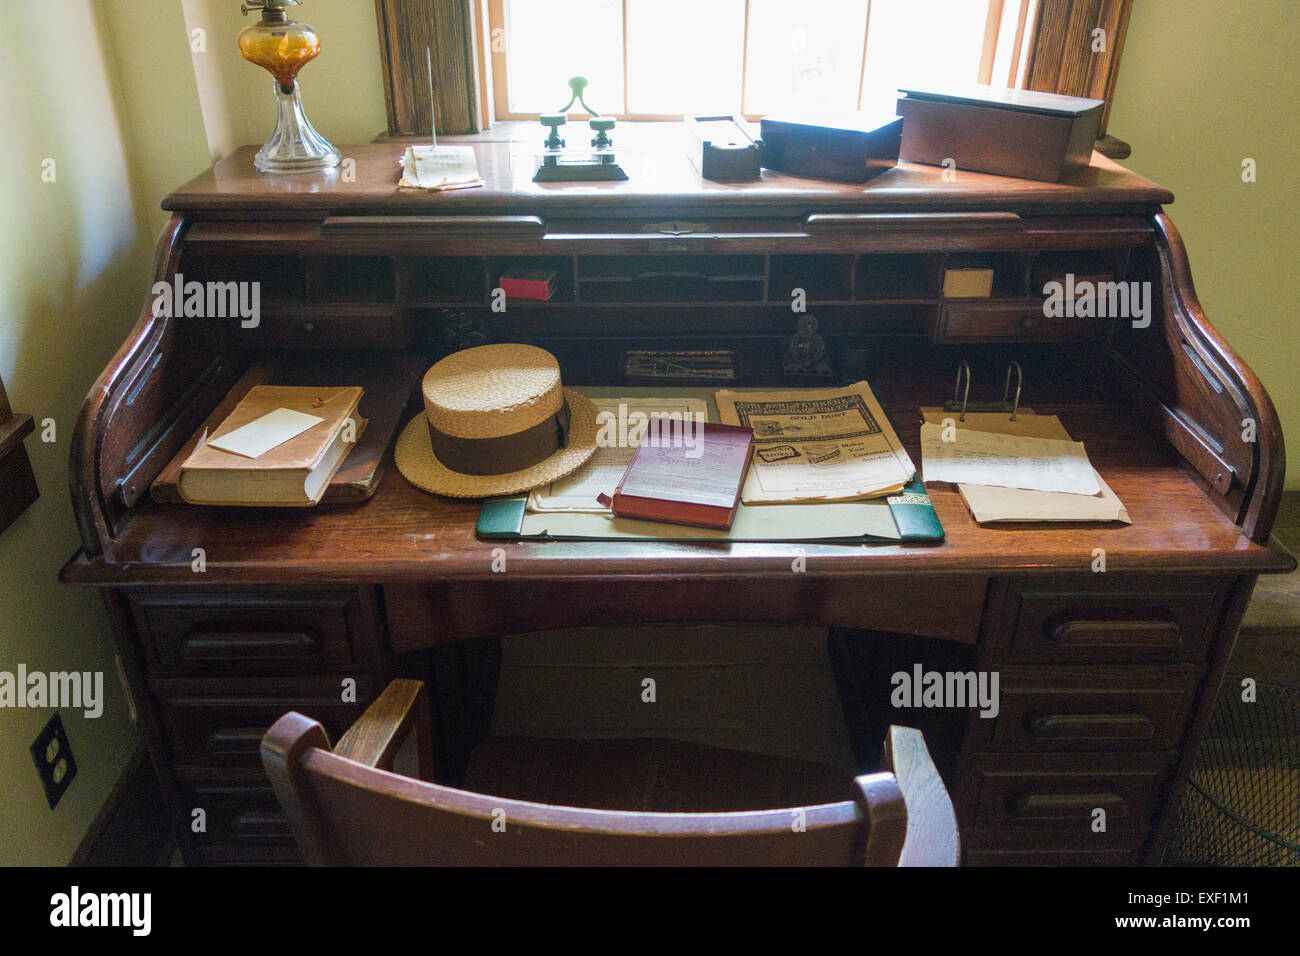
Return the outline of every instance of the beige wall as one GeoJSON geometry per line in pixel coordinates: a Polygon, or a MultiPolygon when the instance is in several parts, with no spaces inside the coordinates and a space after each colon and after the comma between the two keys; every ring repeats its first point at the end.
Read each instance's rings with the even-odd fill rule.
{"type": "MultiPolygon", "coordinates": [[[[135,0],[47,0],[0,5],[0,121],[6,148],[0,151],[0,371],[15,409],[55,423],[55,442],[26,439],[42,496],[0,539],[0,670],[95,671],[104,673],[105,712],[95,720],[61,707],[79,773],[55,811],[49,809],[27,749],[50,716],[50,710],[0,709],[0,864],[63,864],[72,856],[139,739],[119,684],[105,615],[96,593],[59,586],[57,572],[79,544],[66,490],[69,444],[78,411],[89,387],[134,324],[146,290],[155,240],[167,217],[158,204],[167,193],[237,145],[264,141],[274,118],[269,75],[239,58],[234,37],[248,22],[230,0],[189,0],[143,4],[135,0]],[[42,161],[54,159],[55,182],[41,182],[42,161]],[[50,69],[50,50],[58,50],[57,69],[50,69]]],[[[308,115],[325,135],[339,143],[367,141],[386,126],[374,8],[361,0],[310,0],[302,15],[324,34],[324,53],[302,73],[308,115]]]]}
{"type": "Polygon", "coordinates": [[[1300,297],[1300,190],[1295,168],[1296,120],[1300,113],[1300,94],[1296,81],[1297,50],[1300,46],[1300,6],[1292,0],[1244,0],[1230,5],[1212,0],[1136,0],[1109,124],[1109,132],[1133,144],[1133,154],[1124,164],[1170,188],[1177,199],[1169,210],[1186,243],[1201,302],[1212,322],[1258,374],[1274,401],[1289,444],[1287,488],[1300,488],[1300,326],[1294,319],[1300,297]],[[1248,157],[1257,161],[1257,182],[1242,182],[1242,160],[1248,157]]]}
{"type": "Polygon", "coordinates": [[[60,587],[56,573],[78,545],[67,489],[67,459],[75,418],[88,387],[126,333],[139,302],[148,248],[131,183],[125,126],[112,80],[115,70],[94,13],[87,0],[62,0],[53,3],[3,5],[0,21],[0,119],[5,142],[0,158],[0,369],[15,409],[55,421],[56,442],[26,439],[42,497],[0,537],[0,669],[13,673],[20,662],[32,670],[102,671],[106,701],[101,717],[89,720],[70,708],[60,708],[79,772],[56,810],[49,809],[27,749],[50,715],[50,710],[0,709],[0,864],[63,864],[70,858],[137,741],[117,678],[104,612],[95,593],[60,587]],[[41,182],[42,161],[53,159],[55,182],[41,182]],[[48,51],[58,48],[63,70],[48,69],[48,51]]]}

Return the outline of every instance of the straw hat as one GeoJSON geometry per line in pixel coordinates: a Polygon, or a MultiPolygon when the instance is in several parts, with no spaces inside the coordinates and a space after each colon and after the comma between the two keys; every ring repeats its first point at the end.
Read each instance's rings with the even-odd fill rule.
{"type": "Polygon", "coordinates": [[[588,398],[562,386],[557,359],[542,348],[519,344],[494,344],[465,349],[444,358],[429,369],[421,383],[426,414],[413,418],[404,428],[394,449],[397,468],[409,482],[427,492],[454,497],[475,498],[521,493],[572,473],[589,459],[596,449],[596,407],[588,398]]]}

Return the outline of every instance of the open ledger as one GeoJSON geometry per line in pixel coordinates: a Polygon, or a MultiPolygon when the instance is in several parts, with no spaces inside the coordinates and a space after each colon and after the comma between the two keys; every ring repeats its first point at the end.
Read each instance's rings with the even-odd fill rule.
{"type": "Polygon", "coordinates": [[[859,500],[897,494],[915,474],[915,467],[866,381],[846,387],[765,392],[720,390],[716,395],[721,422],[753,429],[755,454],[740,497],[744,504],[807,503],[859,500]]]}

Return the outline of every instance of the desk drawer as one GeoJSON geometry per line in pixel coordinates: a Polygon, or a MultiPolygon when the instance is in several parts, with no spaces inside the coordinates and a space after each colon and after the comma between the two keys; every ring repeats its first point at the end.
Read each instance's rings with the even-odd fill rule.
{"type": "Polygon", "coordinates": [[[1156,800],[1170,760],[1163,754],[1126,754],[1104,755],[1080,754],[986,754],[973,757],[959,778],[957,815],[964,826],[994,830],[1028,846],[1040,840],[1063,849],[1139,848],[1145,841],[1156,800]],[[1097,808],[1105,810],[1105,831],[1092,830],[1097,808]]]}
{"type": "Polygon", "coordinates": [[[333,743],[337,741],[375,696],[375,682],[365,678],[357,679],[355,703],[342,700],[344,678],[318,678],[275,687],[248,688],[248,680],[223,692],[219,682],[208,682],[200,688],[197,681],[156,681],[157,710],[164,737],[176,764],[200,767],[260,767],[260,741],[265,732],[281,715],[293,710],[321,722],[333,743]]]}
{"type": "Polygon", "coordinates": [[[962,830],[963,866],[1043,867],[1067,867],[1130,866],[1139,864],[1137,849],[1109,847],[1080,848],[1055,846],[1050,839],[1034,838],[1029,840],[1007,841],[1004,835],[996,831],[962,830]]]}
{"type": "Polygon", "coordinates": [[[367,613],[365,593],[355,590],[318,590],[314,591],[150,592],[129,595],[134,620],[144,644],[151,671],[158,675],[219,674],[226,676],[273,674],[305,674],[348,670],[367,655],[363,651],[374,642],[373,616],[367,613]]]}
{"type": "MultiPolygon", "coordinates": [[[[297,849],[291,826],[269,784],[200,782],[180,781],[179,792],[183,814],[188,823],[187,841],[199,847],[280,847],[288,851],[297,849]],[[203,830],[195,831],[195,822],[202,819],[203,830]]],[[[292,852],[284,852],[284,857],[292,857],[292,852]]]]}
{"type": "Polygon", "coordinates": [[[1046,318],[1041,303],[1010,303],[994,301],[964,301],[959,303],[943,303],[931,336],[935,343],[996,342],[1001,341],[1082,341],[1104,336],[1110,319],[1084,318],[1046,318]]]}
{"type": "Polygon", "coordinates": [[[251,348],[324,348],[333,349],[356,348],[397,349],[408,347],[411,337],[408,325],[402,314],[389,307],[360,306],[339,314],[330,314],[321,310],[299,313],[264,312],[255,328],[244,328],[238,318],[230,321],[234,340],[251,348]]]}
{"type": "Polygon", "coordinates": [[[1219,579],[1171,581],[1127,580],[1097,573],[1094,580],[1077,578],[1060,584],[1025,580],[1010,582],[1003,593],[993,643],[998,645],[997,655],[1014,662],[1082,662],[1101,663],[1178,662],[1203,663],[1209,638],[1218,624],[1225,591],[1219,579]]]}
{"type": "Polygon", "coordinates": [[[972,718],[969,741],[981,750],[1020,752],[1090,751],[1095,752],[1158,751],[1176,748],[1183,737],[1186,717],[1195,695],[1197,680],[1195,672],[1186,666],[1004,667],[999,674],[999,714],[994,718],[972,718]]]}

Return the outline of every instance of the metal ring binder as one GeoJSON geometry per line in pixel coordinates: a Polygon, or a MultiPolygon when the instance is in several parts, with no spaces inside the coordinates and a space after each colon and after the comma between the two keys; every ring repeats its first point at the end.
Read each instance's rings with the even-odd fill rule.
{"type": "Polygon", "coordinates": [[[967,411],[978,412],[1009,412],[1011,422],[1015,422],[1023,386],[1023,371],[1018,362],[1013,360],[1009,363],[1004,384],[1004,393],[1000,402],[969,402],[971,371],[968,362],[963,359],[959,364],[954,386],[953,398],[944,404],[944,411],[960,411],[959,420],[964,422],[967,411]],[[1013,370],[1016,376],[1015,399],[1011,399],[1011,382],[1013,370]]]}

